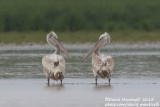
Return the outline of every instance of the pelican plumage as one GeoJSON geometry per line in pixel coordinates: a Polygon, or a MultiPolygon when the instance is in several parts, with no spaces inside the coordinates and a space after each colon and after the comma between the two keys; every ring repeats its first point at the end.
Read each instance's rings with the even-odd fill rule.
{"type": "Polygon", "coordinates": [[[50,45],[55,47],[56,49],[56,51],[52,54],[47,55],[42,58],[42,63],[43,69],[47,79],[48,79],[48,85],[50,81],[50,78],[54,80],[60,80],[62,85],[62,81],[64,77],[65,69],[65,59],[60,55],[61,49],[71,60],[72,58],[68,53],[61,43],[59,42],[58,37],[54,32],[50,32],[47,36],[47,41],[49,45],[50,43],[50,45]]]}
{"type": "Polygon", "coordinates": [[[107,55],[104,55],[100,54],[100,49],[101,47],[106,45],[110,43],[110,37],[108,33],[106,32],[100,36],[99,39],[92,49],[89,51],[83,59],[85,60],[88,57],[93,54],[92,59],[92,68],[96,83],[97,85],[97,77],[99,76],[104,79],[108,79],[109,83],[110,86],[111,74],[114,68],[114,61],[112,57],[107,55]]]}

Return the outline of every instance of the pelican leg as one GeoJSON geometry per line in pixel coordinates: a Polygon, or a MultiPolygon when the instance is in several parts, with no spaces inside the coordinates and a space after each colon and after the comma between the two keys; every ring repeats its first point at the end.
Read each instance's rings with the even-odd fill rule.
{"type": "Polygon", "coordinates": [[[61,71],[59,75],[59,76],[61,83],[62,86],[62,81],[64,77],[61,71]]]}
{"type": "Polygon", "coordinates": [[[48,86],[50,83],[50,78],[47,78],[48,82],[48,86]]]}
{"type": "Polygon", "coordinates": [[[60,80],[61,82],[61,86],[62,84],[62,80],[60,80]]]}
{"type": "Polygon", "coordinates": [[[95,77],[95,81],[96,83],[95,83],[97,86],[97,76],[95,77]]]}
{"type": "Polygon", "coordinates": [[[110,87],[110,83],[111,79],[110,78],[108,79],[109,85],[110,87]]]}

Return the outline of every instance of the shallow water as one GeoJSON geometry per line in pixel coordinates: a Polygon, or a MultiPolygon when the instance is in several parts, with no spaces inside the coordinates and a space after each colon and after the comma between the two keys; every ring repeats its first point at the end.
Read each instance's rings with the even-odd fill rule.
{"type": "MultiPolygon", "coordinates": [[[[125,101],[127,102],[121,101],[114,102],[112,101],[105,101],[105,98],[110,98],[114,99],[118,98],[122,99],[123,98],[129,98],[127,99],[134,98],[152,98],[155,100],[150,102],[152,103],[159,103],[160,105],[160,93],[159,95],[160,84],[158,83],[159,79],[155,79],[149,78],[141,80],[142,79],[124,79],[114,78],[112,82],[111,86],[108,86],[101,78],[97,86],[94,83],[94,82],[93,78],[79,79],[81,78],[65,78],[63,84],[64,85],[60,85],[60,82],[56,82],[50,84],[50,86],[47,85],[45,79],[40,78],[38,79],[1,79],[0,82],[0,90],[1,88],[0,95],[0,105],[3,107],[105,107],[106,102],[107,103],[139,103],[149,103],[149,101],[145,102],[139,101],[132,102],[134,101],[125,101]]],[[[148,107],[152,107],[154,106],[146,106],[148,107]]],[[[137,106],[140,107],[144,107],[142,106],[137,106]]],[[[154,107],[159,107],[160,106],[156,106],[154,107]]],[[[114,106],[109,106],[112,107],[114,106]]]]}
{"type": "MultiPolygon", "coordinates": [[[[113,72],[113,76],[111,82],[111,86],[108,86],[108,80],[98,79],[98,85],[95,84],[91,67],[91,57],[84,61],[83,62],[82,58],[88,51],[92,46],[92,44],[74,45],[67,45],[66,43],[65,47],[69,52],[73,58],[73,60],[69,60],[62,52],[62,56],[66,59],[66,71],[65,78],[63,81],[63,85],[60,85],[60,81],[51,81],[49,87],[46,83],[47,81],[43,72],[41,62],[43,56],[49,54],[53,53],[54,51],[51,47],[47,45],[21,46],[0,46],[0,106],[5,107],[70,107],[105,107],[105,103],[115,103],[111,101],[105,101],[105,98],[113,98],[111,99],[120,98],[152,98],[155,100],[150,103],[160,103],[160,96],[159,92],[160,86],[160,48],[159,44],[130,45],[124,45],[120,44],[112,45],[103,49],[102,48],[102,53],[107,54],[112,56],[115,62],[115,68],[113,72]]],[[[125,103],[122,100],[116,103],[125,103]]],[[[139,104],[145,102],[139,101],[139,104]]],[[[132,102],[125,102],[128,103],[134,103],[132,102]]]]}
{"type": "MultiPolygon", "coordinates": [[[[155,44],[127,45],[117,44],[115,45],[111,45],[107,47],[102,49],[101,53],[105,54],[110,55],[112,56],[115,62],[115,68],[113,74],[113,78],[123,78],[156,77],[160,77],[160,48],[159,44],[155,44]]],[[[45,77],[42,69],[41,60],[44,55],[50,54],[54,52],[53,48],[47,45],[35,45],[33,46],[1,46],[0,49],[0,78],[43,78],[45,77]]],[[[62,54],[66,60],[66,72],[65,77],[70,78],[88,78],[93,77],[93,75],[91,67],[91,57],[84,61],[82,59],[84,56],[92,46],[93,44],[71,45],[66,44],[65,46],[68,51],[73,58],[73,60],[69,60],[62,52],[62,54]]]]}

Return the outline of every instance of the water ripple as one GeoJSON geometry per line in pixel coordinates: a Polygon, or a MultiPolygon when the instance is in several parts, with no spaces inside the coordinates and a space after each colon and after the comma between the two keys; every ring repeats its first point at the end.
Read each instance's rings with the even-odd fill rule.
{"type": "MultiPolygon", "coordinates": [[[[114,44],[102,49],[102,53],[113,56],[115,63],[115,68],[113,73],[113,77],[115,78],[117,77],[121,78],[121,77],[125,78],[144,77],[160,77],[160,49],[159,44],[134,45],[114,44]]],[[[0,78],[43,78],[45,77],[42,69],[41,60],[43,56],[54,52],[50,46],[46,45],[36,45],[34,46],[0,46],[0,78]]],[[[91,66],[91,57],[84,61],[82,61],[82,58],[88,51],[93,45],[94,44],[83,44],[71,45],[67,44],[66,46],[65,44],[66,49],[70,49],[69,52],[73,58],[73,60],[72,61],[68,59],[62,52],[62,57],[63,55],[66,60],[66,72],[65,77],[70,78],[70,77],[74,78],[84,78],[93,77],[91,66]]]]}

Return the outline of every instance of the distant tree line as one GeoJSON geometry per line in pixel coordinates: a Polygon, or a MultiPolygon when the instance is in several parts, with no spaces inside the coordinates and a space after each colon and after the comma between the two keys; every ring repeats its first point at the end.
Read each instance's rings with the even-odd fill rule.
{"type": "Polygon", "coordinates": [[[148,31],[160,29],[160,0],[0,0],[0,31],[28,31],[39,30],[46,31],[53,30],[66,31],[89,30],[102,30],[106,29],[107,31],[122,30],[127,29],[144,30],[148,31]]]}

